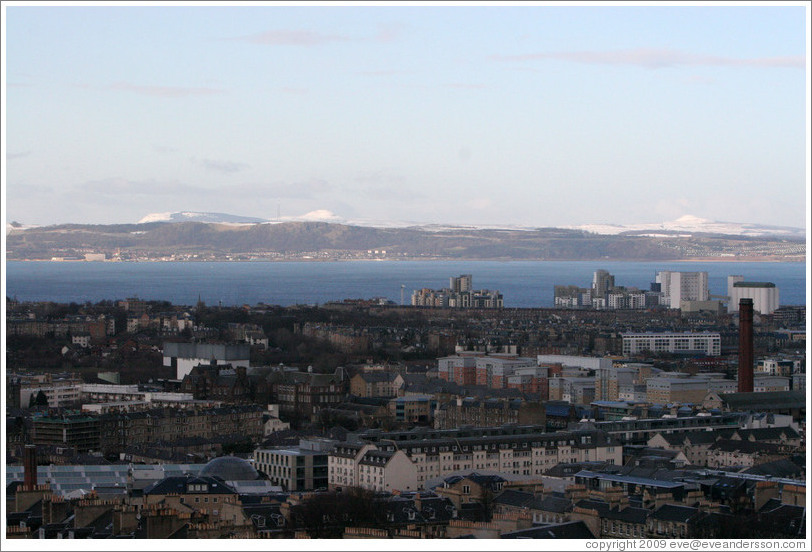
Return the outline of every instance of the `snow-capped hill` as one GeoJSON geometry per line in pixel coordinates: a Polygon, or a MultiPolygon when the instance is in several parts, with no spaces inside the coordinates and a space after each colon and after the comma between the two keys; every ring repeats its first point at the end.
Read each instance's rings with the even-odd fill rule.
{"type": "Polygon", "coordinates": [[[331,222],[340,223],[344,221],[332,212],[324,209],[314,210],[299,217],[295,217],[287,220],[293,220],[309,222],[331,222]]]}
{"type": "Polygon", "coordinates": [[[620,225],[616,224],[592,224],[566,227],[564,228],[576,229],[604,235],[615,235],[630,232],[667,232],[700,233],[748,236],[775,236],[802,237],[806,235],[805,229],[799,228],[742,223],[714,221],[690,215],[685,215],[675,220],[661,223],[620,225]]]}
{"type": "Polygon", "coordinates": [[[147,215],[138,221],[138,224],[154,222],[194,222],[217,223],[230,223],[234,224],[245,223],[256,223],[267,222],[263,219],[220,213],[202,212],[166,212],[162,213],[155,213],[147,215]]]}

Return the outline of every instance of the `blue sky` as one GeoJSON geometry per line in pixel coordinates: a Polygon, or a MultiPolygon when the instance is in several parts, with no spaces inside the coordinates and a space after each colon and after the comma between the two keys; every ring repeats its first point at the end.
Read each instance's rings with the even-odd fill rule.
{"type": "Polygon", "coordinates": [[[807,4],[743,7],[539,5],[503,6],[144,6],[18,6],[5,4],[5,168],[6,218],[27,224],[135,222],[148,213],[185,210],[228,213],[272,219],[324,210],[343,220],[546,226],[667,221],[689,214],[707,219],[805,227],[807,212],[807,4]]]}

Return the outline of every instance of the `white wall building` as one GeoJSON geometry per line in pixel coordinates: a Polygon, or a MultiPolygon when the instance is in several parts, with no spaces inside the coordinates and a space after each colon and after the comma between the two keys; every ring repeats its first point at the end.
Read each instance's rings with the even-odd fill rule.
{"type": "Polygon", "coordinates": [[[708,356],[721,356],[721,338],[719,333],[707,332],[694,333],[690,332],[664,332],[658,333],[650,332],[642,333],[622,333],[623,355],[628,356],[647,351],[655,352],[683,353],[702,352],[708,356]]]}
{"type": "Polygon", "coordinates": [[[249,367],[250,359],[250,344],[220,344],[198,343],[185,343],[165,342],[163,348],[163,365],[174,367],[176,371],[176,378],[180,380],[190,373],[198,364],[210,365],[213,359],[218,364],[229,364],[233,367],[249,367]]]}
{"type": "Polygon", "coordinates": [[[655,283],[660,284],[660,290],[662,294],[661,303],[675,309],[680,308],[681,301],[707,301],[709,297],[708,276],[708,272],[688,272],[660,271],[656,274],[655,283]]]}
{"type": "Polygon", "coordinates": [[[355,443],[339,443],[329,457],[329,488],[363,487],[372,490],[408,490],[423,489],[426,482],[461,471],[486,470],[507,474],[539,477],[549,469],[562,462],[604,461],[618,465],[622,465],[622,444],[599,432],[583,432],[576,431],[513,436],[452,438],[399,441],[381,441],[379,445],[355,443]]]}
{"type": "Polygon", "coordinates": [[[607,369],[612,367],[612,359],[608,358],[567,355],[544,354],[537,356],[537,361],[539,365],[548,364],[559,364],[566,366],[578,367],[595,370],[603,368],[607,369]]]}
{"type": "Polygon", "coordinates": [[[768,282],[748,282],[741,280],[741,276],[728,276],[729,301],[728,306],[728,312],[739,312],[739,303],[742,298],[749,298],[753,300],[753,311],[763,314],[772,314],[779,306],[779,290],[774,283],[768,282]]]}

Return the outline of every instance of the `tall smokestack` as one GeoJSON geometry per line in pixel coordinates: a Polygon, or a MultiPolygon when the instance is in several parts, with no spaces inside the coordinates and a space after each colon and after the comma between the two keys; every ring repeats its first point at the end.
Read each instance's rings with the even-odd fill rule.
{"type": "Polygon", "coordinates": [[[24,449],[24,456],[23,460],[24,468],[24,487],[29,490],[33,490],[37,485],[37,466],[36,445],[26,445],[24,449]]]}
{"type": "Polygon", "coordinates": [[[754,392],[753,380],[754,348],[753,343],[753,299],[749,298],[741,298],[739,304],[739,343],[738,392],[754,392]]]}

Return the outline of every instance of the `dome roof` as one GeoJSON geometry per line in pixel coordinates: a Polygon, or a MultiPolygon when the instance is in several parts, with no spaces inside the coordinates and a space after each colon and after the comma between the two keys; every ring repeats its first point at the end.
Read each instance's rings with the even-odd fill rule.
{"type": "Polygon", "coordinates": [[[250,481],[260,479],[261,477],[258,471],[246,460],[232,456],[222,456],[214,459],[207,463],[202,469],[199,474],[201,476],[209,476],[218,477],[225,481],[250,481]]]}

